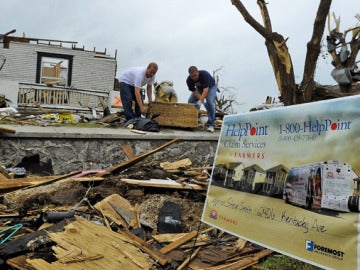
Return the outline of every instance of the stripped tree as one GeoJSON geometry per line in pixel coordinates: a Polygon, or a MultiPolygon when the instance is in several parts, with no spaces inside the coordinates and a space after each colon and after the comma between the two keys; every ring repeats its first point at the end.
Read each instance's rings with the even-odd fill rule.
{"type": "MultiPolygon", "coordinates": [[[[232,4],[237,8],[247,23],[257,31],[260,35],[264,37],[268,54],[276,80],[280,94],[280,99],[285,105],[289,105],[314,101],[313,97],[317,86],[314,80],[314,76],[317,64],[317,60],[321,51],[321,40],[323,36],[327,17],[332,1],[330,0],[320,0],[315,20],[311,39],[307,44],[307,50],[302,81],[300,84],[296,84],[292,61],[288,48],[286,44],[288,38],[284,38],[281,34],[273,31],[270,17],[268,12],[267,5],[264,0],[256,0],[260,8],[263,24],[260,23],[253,18],[240,0],[231,0],[232,4]]],[[[359,47],[359,41],[358,36],[352,40],[354,51],[352,57],[356,57],[359,47]]]]}

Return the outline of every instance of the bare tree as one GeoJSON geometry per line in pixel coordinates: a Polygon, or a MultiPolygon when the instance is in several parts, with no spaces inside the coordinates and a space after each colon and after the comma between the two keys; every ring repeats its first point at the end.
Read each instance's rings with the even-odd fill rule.
{"type": "Polygon", "coordinates": [[[222,66],[213,71],[213,76],[215,79],[216,83],[218,86],[218,94],[216,95],[215,102],[215,107],[218,112],[225,114],[232,114],[236,113],[234,107],[235,105],[239,105],[240,104],[237,100],[236,94],[233,92],[236,90],[235,87],[229,87],[219,86],[220,80],[220,73],[224,67],[222,66]]]}
{"type": "Polygon", "coordinates": [[[236,88],[230,87],[219,87],[219,91],[220,91],[219,95],[216,96],[215,102],[216,110],[222,113],[227,114],[232,114],[236,113],[234,107],[235,105],[239,105],[240,103],[236,100],[236,96],[233,91],[236,88]]]}
{"type": "MultiPolygon", "coordinates": [[[[280,99],[285,105],[289,105],[313,101],[313,94],[317,87],[314,78],[317,62],[321,49],[321,40],[324,32],[327,16],[329,12],[332,0],[320,0],[316,16],[314,22],[313,33],[311,39],[307,44],[307,50],[302,81],[300,84],[296,84],[295,79],[292,61],[288,48],[286,44],[288,38],[284,38],[281,34],[273,31],[270,17],[267,9],[267,5],[264,0],[256,0],[260,8],[263,22],[262,25],[254,19],[249,13],[243,4],[241,0],[231,0],[232,4],[237,8],[247,23],[255,29],[260,35],[264,37],[269,58],[273,68],[280,94],[280,99]]],[[[356,57],[359,47],[359,41],[358,37],[352,41],[353,46],[352,51],[352,57],[356,57]]]]}

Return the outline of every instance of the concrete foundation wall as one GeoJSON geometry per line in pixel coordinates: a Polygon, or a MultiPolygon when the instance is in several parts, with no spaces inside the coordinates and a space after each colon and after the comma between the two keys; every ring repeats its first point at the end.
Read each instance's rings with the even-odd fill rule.
{"type": "MultiPolygon", "coordinates": [[[[0,163],[6,167],[14,166],[20,163],[23,158],[39,154],[41,163],[48,163],[50,160],[55,174],[64,174],[73,171],[91,169],[106,169],[119,164],[128,160],[121,148],[122,145],[130,145],[135,155],[142,155],[163,145],[171,140],[171,136],[160,136],[160,134],[151,134],[148,138],[131,133],[128,130],[123,131],[131,134],[117,136],[90,134],[95,129],[89,129],[89,134],[79,134],[73,133],[71,135],[59,132],[44,134],[31,133],[32,136],[20,133],[4,137],[0,137],[0,163]]],[[[193,164],[199,166],[213,164],[214,156],[216,151],[217,143],[216,137],[212,136],[208,137],[199,135],[176,142],[146,158],[147,161],[171,162],[186,158],[190,158],[193,164]]]]}

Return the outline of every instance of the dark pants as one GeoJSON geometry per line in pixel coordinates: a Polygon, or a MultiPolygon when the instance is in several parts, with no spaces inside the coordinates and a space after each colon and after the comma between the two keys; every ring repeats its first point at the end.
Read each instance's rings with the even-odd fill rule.
{"type": "Polygon", "coordinates": [[[136,117],[140,117],[141,116],[141,112],[139,107],[136,101],[135,93],[134,88],[135,90],[135,87],[130,85],[123,82],[120,82],[120,95],[125,115],[126,121],[136,117]],[[133,101],[135,101],[135,112],[133,109],[133,101]]]}

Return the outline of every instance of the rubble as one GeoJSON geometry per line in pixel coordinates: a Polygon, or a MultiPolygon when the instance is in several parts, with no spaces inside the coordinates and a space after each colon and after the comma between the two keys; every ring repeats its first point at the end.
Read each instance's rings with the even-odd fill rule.
{"type": "Polygon", "coordinates": [[[153,150],[139,156],[134,156],[129,147],[122,147],[129,160],[105,170],[76,171],[65,175],[39,176],[31,175],[21,178],[13,178],[3,168],[0,172],[1,213],[0,223],[3,230],[1,235],[3,240],[0,244],[0,259],[1,269],[245,269],[256,263],[262,258],[269,255],[273,252],[204,224],[200,221],[212,164],[206,164],[200,167],[194,167],[189,159],[155,164],[145,159],[151,155],[180,140],[176,138],[153,150]]]}

